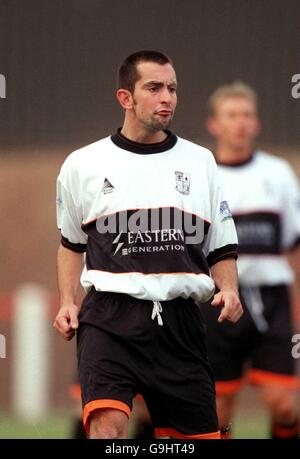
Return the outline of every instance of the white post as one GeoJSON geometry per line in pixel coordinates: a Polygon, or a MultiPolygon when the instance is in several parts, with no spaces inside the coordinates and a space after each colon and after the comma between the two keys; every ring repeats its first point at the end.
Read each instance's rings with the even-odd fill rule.
{"type": "Polygon", "coordinates": [[[38,418],[44,415],[47,410],[48,404],[49,382],[49,362],[50,358],[49,343],[50,321],[48,315],[49,310],[47,292],[41,287],[34,284],[27,284],[20,287],[16,292],[14,306],[13,341],[13,399],[14,411],[16,415],[29,420],[38,418]]]}
{"type": "Polygon", "coordinates": [[[6,339],[4,335],[0,334],[0,358],[6,359],[4,358],[6,358],[6,339]]]}

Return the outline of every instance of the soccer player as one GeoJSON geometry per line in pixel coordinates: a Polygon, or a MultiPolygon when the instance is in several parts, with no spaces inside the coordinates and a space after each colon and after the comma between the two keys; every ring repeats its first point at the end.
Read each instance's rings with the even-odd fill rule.
{"type": "Polygon", "coordinates": [[[127,438],[127,427],[133,399],[137,392],[144,396],[157,435],[181,438],[220,438],[215,407],[214,381],[207,358],[204,340],[205,335],[200,305],[214,295],[215,284],[220,291],[214,296],[213,304],[222,306],[218,320],[237,321],[243,312],[237,292],[236,252],[237,244],[234,224],[217,178],[217,168],[211,152],[177,136],[168,130],[175,111],[177,99],[177,82],[174,67],[169,58],[156,51],[141,51],[127,57],[119,69],[117,99],[124,112],[124,125],[114,134],[72,153],[64,162],[57,181],[57,202],[58,224],[61,231],[61,243],[58,253],[58,276],[61,306],[54,323],[55,328],[69,341],[77,331],[78,365],[82,395],[84,424],[91,438],[127,438]],[[74,302],[83,265],[83,255],[86,251],[86,262],[80,281],[88,292],[79,311],[74,302]]]}
{"type": "Polygon", "coordinates": [[[286,161],[257,149],[254,143],[261,127],[257,111],[257,96],[252,88],[240,81],[218,88],[209,99],[210,114],[207,123],[208,130],[216,139],[215,154],[225,193],[228,198],[237,230],[239,245],[238,267],[241,297],[245,313],[237,325],[232,328],[229,323],[215,323],[216,312],[211,307],[206,310],[209,358],[216,376],[217,408],[221,428],[225,431],[232,417],[236,396],[245,377],[244,366],[247,361],[251,366],[247,375],[250,382],[259,386],[262,398],[270,412],[272,421],[271,438],[298,438],[298,416],[296,398],[298,382],[295,372],[295,362],[291,355],[292,345],[292,330],[289,285],[293,279],[293,274],[283,252],[295,251],[300,239],[300,198],[296,177],[286,161]]]}

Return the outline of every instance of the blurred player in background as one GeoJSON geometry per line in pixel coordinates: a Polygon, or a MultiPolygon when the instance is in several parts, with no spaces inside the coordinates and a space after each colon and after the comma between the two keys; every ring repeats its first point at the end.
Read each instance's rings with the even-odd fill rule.
{"type": "Polygon", "coordinates": [[[235,400],[244,378],[244,363],[250,360],[251,368],[247,376],[249,381],[259,386],[261,395],[271,414],[272,421],[271,438],[298,438],[298,408],[296,397],[299,382],[295,374],[295,361],[291,356],[293,328],[289,287],[293,280],[293,273],[284,255],[287,251],[293,251],[299,265],[300,219],[300,199],[297,179],[286,161],[257,149],[254,144],[260,128],[257,110],[257,97],[252,88],[240,81],[218,88],[209,99],[210,114],[207,123],[208,130],[216,140],[215,154],[224,188],[236,225],[239,243],[238,269],[241,295],[245,313],[235,328],[228,323],[219,324],[215,320],[217,312],[207,307],[208,343],[209,357],[216,376],[217,406],[220,425],[224,432],[232,417],[235,400]]]}
{"type": "Polygon", "coordinates": [[[222,306],[217,320],[237,321],[243,313],[237,290],[236,251],[236,233],[229,209],[217,179],[217,168],[212,154],[207,150],[178,137],[168,129],[175,111],[177,100],[177,81],[173,64],[167,56],[155,51],[142,51],[127,57],[119,69],[117,97],[125,116],[123,127],[114,134],[71,154],[63,164],[57,183],[57,204],[58,226],[61,231],[61,243],[58,253],[58,276],[61,306],[54,323],[55,328],[68,341],[77,332],[78,364],[84,411],[84,424],[91,438],[127,438],[129,417],[134,396],[140,392],[146,401],[157,436],[169,436],[179,438],[219,438],[213,376],[206,354],[204,325],[198,303],[206,302],[214,295],[213,304],[222,306]],[[82,284],[88,291],[80,310],[74,302],[81,278],[82,284]],[[220,290],[215,296],[215,284],[220,290]],[[82,272],[85,251],[86,263],[82,272]]]}

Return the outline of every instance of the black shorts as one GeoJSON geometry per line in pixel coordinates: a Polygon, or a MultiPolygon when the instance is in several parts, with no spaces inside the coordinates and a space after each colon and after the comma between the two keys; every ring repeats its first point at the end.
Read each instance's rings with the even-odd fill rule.
{"type": "Polygon", "coordinates": [[[259,385],[271,385],[275,384],[291,389],[297,389],[299,382],[296,376],[295,361],[292,356],[292,331],[289,294],[287,285],[279,285],[275,286],[265,286],[258,288],[241,288],[241,299],[244,309],[244,315],[236,324],[226,321],[218,324],[217,320],[221,308],[215,308],[208,304],[203,305],[203,315],[207,325],[208,355],[215,375],[217,394],[222,395],[234,392],[239,389],[244,380],[248,379],[251,383],[259,385]],[[246,373],[245,370],[247,365],[251,365],[246,373]]]}
{"type": "Polygon", "coordinates": [[[100,408],[116,408],[129,415],[132,408],[132,401],[137,393],[142,394],[147,405],[157,436],[170,436],[180,438],[219,438],[215,402],[215,391],[212,371],[208,363],[203,320],[199,309],[192,300],[177,299],[172,301],[161,302],[163,326],[159,325],[157,317],[152,320],[153,302],[136,299],[127,295],[107,292],[96,292],[93,288],[84,300],[79,317],[79,327],[77,335],[79,375],[84,409],[84,423],[88,431],[90,412],[100,408]]]}

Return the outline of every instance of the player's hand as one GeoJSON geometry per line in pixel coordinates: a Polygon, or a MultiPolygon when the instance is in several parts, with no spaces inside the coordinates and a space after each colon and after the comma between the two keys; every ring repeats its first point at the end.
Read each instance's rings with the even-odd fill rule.
{"type": "Polygon", "coordinates": [[[79,308],[74,304],[66,306],[61,306],[61,307],[54,321],[53,326],[63,337],[64,339],[68,340],[68,341],[72,339],[79,324],[78,319],[79,308]]]}
{"type": "Polygon", "coordinates": [[[213,299],[211,303],[212,306],[223,306],[220,314],[218,318],[218,322],[222,322],[226,319],[232,322],[237,322],[243,314],[243,309],[239,297],[238,293],[234,290],[222,290],[216,294],[213,299]]]}

